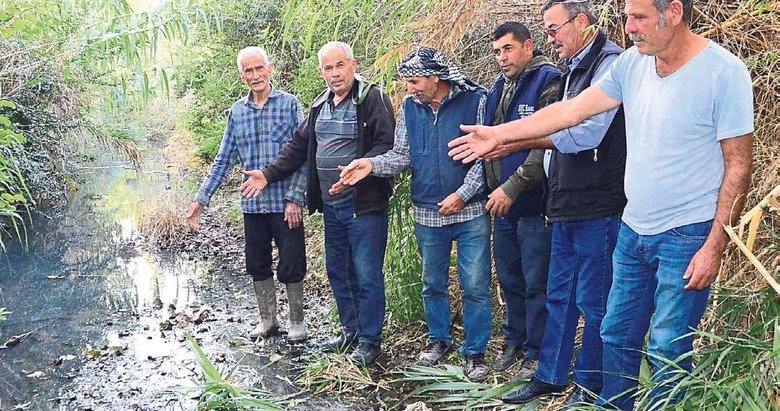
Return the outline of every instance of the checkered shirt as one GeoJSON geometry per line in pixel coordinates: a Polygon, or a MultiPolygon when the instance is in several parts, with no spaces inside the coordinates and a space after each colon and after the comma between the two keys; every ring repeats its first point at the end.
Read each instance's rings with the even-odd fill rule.
{"type": "MultiPolygon", "coordinates": [[[[295,128],[304,120],[301,103],[294,95],[273,88],[265,105],[261,107],[252,102],[251,93],[235,103],[230,110],[227,124],[218,153],[208,174],[197,194],[196,201],[207,206],[211,197],[226,177],[238,160],[244,170],[261,170],[275,159],[281,149],[293,136],[295,128]]],[[[285,202],[292,201],[304,207],[307,175],[307,164],[288,177],[268,186],[255,198],[241,198],[242,211],[249,214],[268,213],[283,213],[285,202]]]]}

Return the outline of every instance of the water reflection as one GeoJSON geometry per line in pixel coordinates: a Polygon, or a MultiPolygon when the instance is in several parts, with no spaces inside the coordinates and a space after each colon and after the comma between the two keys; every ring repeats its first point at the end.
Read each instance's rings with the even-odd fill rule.
{"type": "MultiPolygon", "coordinates": [[[[173,303],[178,309],[198,298],[193,285],[204,269],[187,260],[167,258],[144,252],[128,241],[136,234],[139,211],[138,201],[166,184],[158,174],[140,174],[119,164],[109,164],[83,185],[61,217],[36,217],[30,236],[28,253],[17,244],[9,244],[9,249],[0,265],[0,306],[12,311],[7,321],[0,323],[0,345],[13,336],[29,333],[18,345],[0,350],[0,399],[4,407],[30,403],[31,409],[52,409],[48,400],[70,381],[86,346],[113,342],[118,339],[116,329],[133,319],[133,315],[151,307],[157,302],[173,303]],[[77,358],[55,366],[56,358],[71,354],[77,358]],[[27,377],[32,374],[41,371],[43,378],[27,377]]],[[[164,346],[148,347],[147,341],[132,341],[133,356],[159,355],[164,346]]]]}

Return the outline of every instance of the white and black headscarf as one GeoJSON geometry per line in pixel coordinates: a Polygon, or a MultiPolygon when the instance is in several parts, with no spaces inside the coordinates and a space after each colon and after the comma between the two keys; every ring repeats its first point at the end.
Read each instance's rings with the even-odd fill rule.
{"type": "Polygon", "coordinates": [[[478,84],[463,75],[457,65],[447,60],[438,50],[428,47],[420,47],[412,52],[403,59],[398,70],[399,74],[403,77],[420,77],[435,76],[439,78],[456,84],[468,91],[474,91],[480,88],[478,84]]]}

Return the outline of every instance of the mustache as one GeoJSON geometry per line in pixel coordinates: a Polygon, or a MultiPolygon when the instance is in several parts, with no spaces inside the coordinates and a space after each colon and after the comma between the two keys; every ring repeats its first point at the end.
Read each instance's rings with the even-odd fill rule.
{"type": "Polygon", "coordinates": [[[638,33],[633,34],[629,33],[628,38],[633,42],[641,41],[645,41],[646,39],[647,38],[643,35],[638,33]]]}

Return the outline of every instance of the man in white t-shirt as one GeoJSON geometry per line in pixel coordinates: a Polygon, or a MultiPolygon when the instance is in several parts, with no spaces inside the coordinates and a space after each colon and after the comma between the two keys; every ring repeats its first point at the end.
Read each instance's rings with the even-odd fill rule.
{"type": "Polygon", "coordinates": [[[462,126],[469,134],[451,142],[450,156],[467,162],[481,157],[510,141],[530,141],[577,124],[589,117],[622,104],[625,110],[627,150],[625,189],[628,201],[613,257],[614,277],[600,334],[604,344],[604,386],[599,403],[609,407],[632,410],[645,336],[650,327],[650,337],[647,351],[656,384],[650,398],[650,403],[674,402],[682,393],[670,394],[685,373],[675,372],[669,361],[690,372],[691,365],[692,336],[682,337],[697,327],[705,308],[710,285],[716,278],[728,238],[722,226],[737,219],[744,204],[751,173],[753,120],[752,85],[746,66],[735,55],[691,31],[692,0],[626,0],[626,31],[635,46],[623,53],[600,81],[573,99],[550,106],[527,118],[495,127],[462,126]]]}

